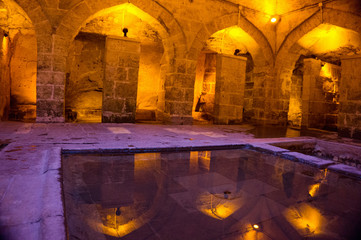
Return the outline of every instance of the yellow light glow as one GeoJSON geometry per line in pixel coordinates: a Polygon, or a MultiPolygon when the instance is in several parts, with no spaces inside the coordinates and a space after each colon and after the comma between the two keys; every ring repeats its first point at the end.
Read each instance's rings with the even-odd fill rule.
{"type": "Polygon", "coordinates": [[[325,182],[326,180],[327,182],[326,178],[328,173],[326,168],[323,173],[322,173],[318,176],[317,181],[319,181],[318,183],[314,184],[309,187],[309,194],[311,197],[315,197],[317,194],[320,188],[321,184],[325,182]]]}
{"type": "Polygon", "coordinates": [[[246,32],[237,26],[233,26],[219,31],[213,34],[207,41],[207,48],[212,51],[233,55],[235,50],[235,49],[239,49],[243,53],[250,52],[254,56],[261,51],[260,50],[258,43],[246,32]]]}
{"type": "Polygon", "coordinates": [[[318,192],[320,187],[320,183],[316,183],[318,184],[311,185],[309,188],[309,195],[312,197],[316,196],[317,192],[318,192]]]}
{"type": "Polygon", "coordinates": [[[156,29],[160,34],[162,36],[166,36],[167,34],[166,30],[160,24],[157,20],[150,15],[140,9],[134,5],[130,3],[126,3],[119,5],[102,10],[91,16],[86,22],[88,22],[96,18],[107,15],[113,15],[117,22],[121,23],[123,27],[127,27],[127,23],[128,24],[126,14],[129,13],[146,22],[156,29]]]}
{"type": "Polygon", "coordinates": [[[211,152],[209,151],[201,151],[200,153],[199,151],[199,156],[198,161],[199,167],[200,167],[207,170],[208,171],[210,171],[211,152]]]}
{"type": "Polygon", "coordinates": [[[276,17],[272,17],[271,20],[272,24],[273,23],[277,22],[277,18],[276,17]]]}
{"type": "Polygon", "coordinates": [[[209,192],[205,192],[205,193],[199,195],[198,199],[197,200],[197,209],[204,214],[211,217],[219,220],[223,220],[227,218],[243,206],[244,202],[244,199],[240,197],[232,199],[225,199],[223,193],[221,194],[210,194],[209,192]]]}
{"type": "Polygon", "coordinates": [[[2,46],[3,56],[6,56],[8,53],[8,37],[3,36],[5,37],[3,37],[2,46]]]}
{"type": "Polygon", "coordinates": [[[337,50],[339,48],[348,46],[361,47],[361,41],[360,36],[357,32],[347,29],[332,25],[328,24],[322,24],[317,27],[302,37],[297,43],[302,47],[306,49],[315,54],[325,53],[337,50]]]}
{"type": "Polygon", "coordinates": [[[326,221],[319,211],[319,210],[315,208],[308,204],[303,203],[300,206],[287,209],[284,214],[288,222],[303,236],[317,235],[323,232],[323,228],[326,222],[326,221]]]}
{"type": "Polygon", "coordinates": [[[324,66],[322,66],[320,74],[320,76],[328,78],[332,78],[332,70],[330,66],[330,64],[326,64],[328,63],[324,64],[324,66]]]}
{"type": "Polygon", "coordinates": [[[259,229],[259,225],[255,224],[253,226],[254,229],[259,229]]]}
{"type": "Polygon", "coordinates": [[[197,173],[198,171],[198,152],[196,151],[192,152],[190,152],[190,161],[189,172],[192,173],[197,173]]]}

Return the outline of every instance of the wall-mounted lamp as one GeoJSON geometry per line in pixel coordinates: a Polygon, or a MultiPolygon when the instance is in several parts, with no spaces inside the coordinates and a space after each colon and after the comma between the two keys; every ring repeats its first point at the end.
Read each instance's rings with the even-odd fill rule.
{"type": "Polygon", "coordinates": [[[8,37],[10,35],[6,32],[4,32],[4,37],[8,37]]]}
{"type": "Polygon", "coordinates": [[[124,37],[127,37],[128,29],[127,28],[123,28],[123,30],[122,30],[124,34],[124,37]]]}
{"type": "Polygon", "coordinates": [[[121,215],[121,211],[119,207],[116,209],[116,216],[120,216],[121,215]]]}

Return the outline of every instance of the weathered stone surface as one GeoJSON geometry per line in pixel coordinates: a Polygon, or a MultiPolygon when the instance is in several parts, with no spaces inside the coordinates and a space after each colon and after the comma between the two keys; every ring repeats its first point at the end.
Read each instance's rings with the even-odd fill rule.
{"type": "Polygon", "coordinates": [[[361,90],[361,77],[358,71],[356,70],[358,66],[361,66],[361,56],[356,56],[346,57],[342,59],[342,68],[341,79],[340,92],[346,94],[340,95],[340,110],[338,116],[338,125],[339,129],[338,132],[339,136],[352,138],[361,139],[361,111],[361,98],[359,98],[359,94],[361,90]]]}
{"type": "MultiPolygon", "coordinates": [[[[66,117],[68,117],[67,121],[97,122],[101,122],[102,96],[104,72],[105,37],[100,35],[84,33],[80,33],[75,39],[69,51],[69,55],[67,59],[67,68],[65,92],[65,103],[66,112],[72,113],[66,117]]],[[[64,91],[61,87],[55,86],[54,91],[54,99],[64,99],[64,91]]],[[[108,82],[104,82],[104,84],[108,84],[108,82]]],[[[108,95],[108,92],[103,93],[108,95]]],[[[59,79],[61,76],[59,73],[59,79]]]]}
{"type": "Polygon", "coordinates": [[[218,54],[216,64],[216,80],[214,112],[215,119],[214,122],[218,124],[240,123],[242,120],[244,104],[244,96],[246,73],[246,58],[227,55],[218,54]]]}
{"type": "Polygon", "coordinates": [[[131,39],[116,37],[107,37],[106,42],[105,74],[104,79],[103,108],[103,113],[102,122],[135,122],[135,117],[137,96],[140,53],[140,43],[131,39]]]}

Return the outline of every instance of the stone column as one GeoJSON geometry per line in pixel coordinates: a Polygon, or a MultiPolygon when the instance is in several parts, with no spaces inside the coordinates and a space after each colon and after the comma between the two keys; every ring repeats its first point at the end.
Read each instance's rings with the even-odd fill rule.
{"type": "Polygon", "coordinates": [[[196,66],[196,62],[192,60],[184,59],[173,59],[171,62],[171,66],[170,72],[167,73],[164,87],[165,91],[165,117],[164,121],[168,123],[185,125],[193,123],[192,113],[194,90],[195,70],[196,66]]]}
{"type": "Polygon", "coordinates": [[[361,77],[360,73],[361,65],[361,55],[355,55],[353,56],[344,57],[341,64],[342,68],[340,86],[340,109],[338,117],[338,132],[339,136],[344,137],[349,137],[357,139],[361,139],[361,77]]]}
{"type": "Polygon", "coordinates": [[[301,123],[302,127],[307,127],[305,128],[313,127],[312,120],[312,114],[314,114],[313,109],[311,102],[315,101],[315,96],[314,96],[318,89],[316,87],[316,80],[319,75],[321,68],[321,61],[319,60],[313,59],[309,58],[311,59],[304,59],[304,69],[303,82],[302,105],[302,119],[301,123]]]}
{"type": "Polygon", "coordinates": [[[331,71],[325,75],[325,72],[320,60],[310,59],[304,59],[303,91],[302,96],[302,117],[301,126],[308,128],[315,128],[331,130],[335,130],[336,126],[336,119],[338,108],[337,101],[333,99],[333,89],[332,91],[328,89],[332,84],[326,84],[331,81],[338,79],[338,66],[329,64],[331,71]]]}
{"type": "Polygon", "coordinates": [[[140,53],[140,42],[124,37],[107,37],[106,41],[105,60],[105,70],[103,96],[103,111],[102,122],[135,122],[137,91],[140,53]]]}
{"type": "Polygon", "coordinates": [[[216,73],[216,85],[215,94],[214,117],[214,123],[219,124],[236,124],[241,122],[243,117],[244,94],[245,86],[246,68],[246,64],[247,58],[230,55],[217,54],[216,73]]]}

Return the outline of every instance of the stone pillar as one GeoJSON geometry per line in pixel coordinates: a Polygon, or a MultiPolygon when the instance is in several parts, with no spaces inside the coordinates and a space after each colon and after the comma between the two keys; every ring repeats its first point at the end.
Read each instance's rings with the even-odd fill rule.
{"type": "Polygon", "coordinates": [[[200,102],[203,104],[202,109],[202,114],[206,115],[206,119],[210,119],[213,117],[214,113],[215,88],[216,84],[216,65],[217,53],[207,53],[205,57],[204,71],[201,96],[200,102]]]}
{"type": "Polygon", "coordinates": [[[302,119],[301,123],[302,127],[307,127],[305,128],[313,127],[317,127],[315,121],[313,120],[315,112],[313,101],[314,102],[317,100],[315,95],[319,95],[319,90],[316,85],[316,81],[321,69],[321,61],[315,59],[309,58],[311,59],[304,59],[304,69],[303,82],[302,105],[302,119]]]}
{"type": "Polygon", "coordinates": [[[215,103],[214,110],[214,123],[219,124],[236,124],[242,122],[243,112],[244,94],[245,86],[246,68],[246,64],[247,58],[230,55],[217,54],[216,75],[215,103]]]}
{"type": "Polygon", "coordinates": [[[328,69],[330,70],[325,71],[321,64],[321,60],[309,59],[304,59],[303,93],[302,94],[302,116],[301,127],[331,130],[336,130],[336,128],[338,105],[336,98],[334,98],[337,94],[336,90],[338,88],[336,83],[339,77],[339,67],[328,63],[328,69]],[[333,89],[327,89],[334,84],[333,89]]]}
{"type": "Polygon", "coordinates": [[[340,86],[340,110],[338,116],[338,132],[339,136],[344,137],[349,137],[357,139],[361,139],[361,77],[360,73],[361,69],[361,55],[356,55],[343,58],[341,64],[342,68],[340,86]]]}
{"type": "Polygon", "coordinates": [[[192,116],[192,112],[194,93],[194,87],[195,75],[196,61],[192,60],[184,59],[174,59],[171,63],[171,67],[170,71],[166,74],[165,87],[165,117],[164,121],[168,123],[175,124],[192,124],[193,120],[192,116]]]}
{"type": "Polygon", "coordinates": [[[128,38],[120,37],[107,37],[106,41],[105,60],[105,70],[103,96],[103,111],[102,122],[135,122],[136,103],[137,95],[139,65],[140,53],[140,42],[128,38]]]}

